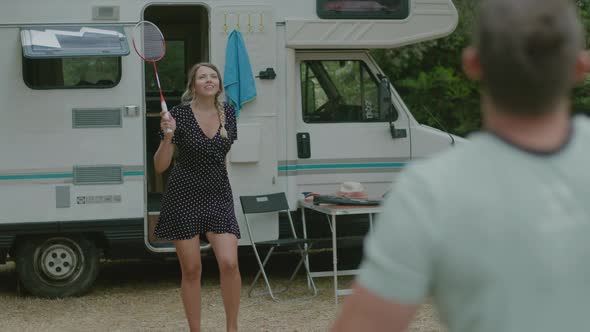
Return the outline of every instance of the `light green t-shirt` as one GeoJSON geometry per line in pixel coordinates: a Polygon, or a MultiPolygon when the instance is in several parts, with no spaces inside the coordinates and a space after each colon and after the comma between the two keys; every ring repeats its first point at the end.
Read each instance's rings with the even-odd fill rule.
{"type": "Polygon", "coordinates": [[[475,134],[470,142],[430,159],[411,166],[400,177],[376,222],[376,227],[366,240],[365,255],[358,281],[361,285],[382,297],[406,304],[419,304],[428,296],[433,296],[443,320],[453,332],[533,332],[590,331],[590,120],[579,116],[574,118],[570,140],[561,150],[550,154],[537,154],[520,149],[489,133],[475,134]]]}

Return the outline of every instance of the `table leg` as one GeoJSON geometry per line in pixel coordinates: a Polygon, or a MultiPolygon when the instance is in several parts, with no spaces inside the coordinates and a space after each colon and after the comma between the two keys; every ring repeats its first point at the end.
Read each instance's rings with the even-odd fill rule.
{"type": "MultiPolygon", "coordinates": [[[[306,240],[307,238],[306,222],[305,215],[305,209],[303,206],[301,209],[301,216],[303,231],[303,236],[306,240]]],[[[309,254],[308,254],[305,259],[305,263],[309,269],[309,254]]],[[[307,280],[308,288],[311,288],[311,277],[308,276],[307,280]]],[[[306,253],[308,249],[308,244],[306,243],[305,242],[304,246],[306,253]]]]}
{"type": "Polygon", "coordinates": [[[335,303],[337,306],[338,302],[338,270],[337,247],[337,236],[336,221],[336,217],[337,216],[333,215],[331,216],[332,222],[332,234],[333,256],[333,263],[334,283],[334,287],[335,303]]]}

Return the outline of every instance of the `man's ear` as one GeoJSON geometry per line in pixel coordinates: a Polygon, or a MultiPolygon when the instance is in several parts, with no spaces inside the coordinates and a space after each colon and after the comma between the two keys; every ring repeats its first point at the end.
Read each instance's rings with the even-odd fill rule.
{"type": "Polygon", "coordinates": [[[575,83],[578,84],[583,82],[590,71],[590,51],[583,51],[578,54],[576,61],[574,79],[575,77],[575,83]]]}
{"type": "Polygon", "coordinates": [[[463,69],[468,78],[475,81],[480,81],[482,78],[482,73],[481,64],[477,48],[473,46],[469,46],[463,50],[462,55],[462,61],[463,69]]]}

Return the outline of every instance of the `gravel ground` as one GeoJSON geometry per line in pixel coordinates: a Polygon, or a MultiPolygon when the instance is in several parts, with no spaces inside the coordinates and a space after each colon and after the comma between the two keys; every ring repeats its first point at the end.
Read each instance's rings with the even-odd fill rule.
{"type": "MultiPolygon", "coordinates": [[[[0,331],[187,331],[186,324],[179,293],[180,272],[176,261],[115,261],[102,263],[100,275],[90,293],[80,297],[52,300],[35,298],[29,295],[18,295],[16,277],[13,264],[0,265],[0,331]]],[[[240,263],[243,279],[243,288],[239,322],[241,331],[326,331],[338,311],[333,302],[331,278],[315,278],[320,294],[314,298],[307,297],[305,278],[298,278],[287,294],[289,298],[279,303],[274,302],[267,296],[249,298],[245,290],[253,278],[255,262],[249,258],[240,259],[240,263]]],[[[206,258],[203,263],[202,312],[202,331],[224,331],[224,311],[219,291],[218,272],[213,258],[206,258]]],[[[409,331],[415,332],[444,332],[431,304],[423,304],[409,331]]],[[[280,274],[277,279],[277,288],[285,284],[287,278],[280,274]]]]}

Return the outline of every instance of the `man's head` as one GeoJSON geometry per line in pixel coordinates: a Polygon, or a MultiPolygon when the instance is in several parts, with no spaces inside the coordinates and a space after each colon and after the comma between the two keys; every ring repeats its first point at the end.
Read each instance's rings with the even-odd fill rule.
{"type": "Polygon", "coordinates": [[[463,57],[465,71],[471,79],[481,80],[485,94],[499,110],[517,114],[536,114],[551,111],[561,101],[568,96],[575,83],[582,80],[590,65],[587,54],[583,50],[583,31],[572,0],[480,0],[480,6],[473,46],[465,50],[463,57]]]}

